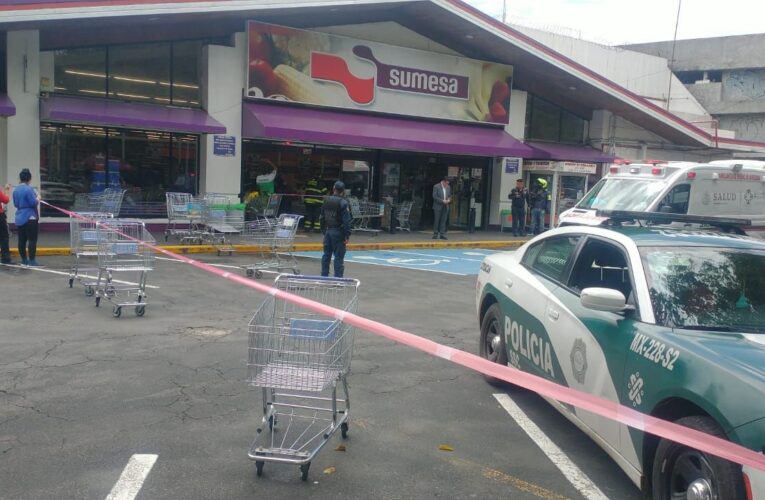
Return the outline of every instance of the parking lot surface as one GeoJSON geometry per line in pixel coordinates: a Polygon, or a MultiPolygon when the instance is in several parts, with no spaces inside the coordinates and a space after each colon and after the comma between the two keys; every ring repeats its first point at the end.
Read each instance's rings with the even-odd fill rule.
{"type": "MultiPolygon", "coordinates": [[[[106,498],[134,454],[157,455],[136,498],[342,498],[597,498],[576,488],[540,447],[539,437],[531,437],[493,395],[505,393],[607,498],[639,499],[639,492],[599,448],[535,394],[511,387],[497,389],[488,385],[480,375],[360,330],[357,335],[350,379],[352,409],[345,451],[335,451],[341,441],[338,434],[313,461],[308,482],[301,482],[297,466],[267,464],[261,479],[246,454],[261,417],[260,391],[246,385],[247,323],[265,296],[173,261],[159,260],[151,276],[146,316],[138,318],[129,311],[114,319],[108,306],[96,308],[80,287],[69,289],[66,283],[67,258],[46,257],[44,270],[0,268],[3,295],[0,311],[0,498],[106,498]]],[[[452,347],[477,353],[478,329],[474,311],[475,277],[362,264],[348,259],[345,275],[362,280],[358,313],[452,347]]],[[[248,256],[218,257],[204,255],[201,260],[232,268],[248,262],[248,256]]],[[[299,266],[307,275],[319,272],[319,260],[302,258],[299,266]]]]}

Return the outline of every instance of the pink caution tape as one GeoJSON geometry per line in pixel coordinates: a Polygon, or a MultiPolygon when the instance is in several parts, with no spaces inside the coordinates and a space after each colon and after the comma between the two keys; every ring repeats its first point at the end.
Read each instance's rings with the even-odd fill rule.
{"type": "MultiPolygon", "coordinates": [[[[519,370],[510,366],[499,365],[476,355],[446,346],[427,339],[351,313],[276,289],[234,273],[229,272],[145,242],[140,242],[163,254],[186,263],[192,266],[253,289],[266,293],[326,316],[338,319],[350,325],[487,375],[521,387],[547,397],[609,419],[650,434],[744,465],[765,471],[765,455],[756,452],[721,438],[639,412],[624,405],[563,386],[543,378],[519,370]]],[[[47,205],[72,217],[90,220],[78,214],[43,202],[47,205]]]]}

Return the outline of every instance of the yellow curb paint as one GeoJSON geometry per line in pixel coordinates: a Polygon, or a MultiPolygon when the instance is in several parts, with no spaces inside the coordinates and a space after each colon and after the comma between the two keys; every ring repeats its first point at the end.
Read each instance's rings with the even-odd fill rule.
{"type": "MultiPolygon", "coordinates": [[[[456,241],[450,242],[436,241],[392,242],[370,243],[349,243],[346,249],[350,251],[412,249],[514,249],[520,247],[526,241],[510,240],[485,240],[481,241],[456,241]]],[[[210,245],[166,245],[161,248],[180,254],[200,254],[217,253],[219,249],[210,245]]],[[[69,247],[38,247],[36,255],[45,256],[65,256],[71,254],[69,247]]],[[[323,251],[322,243],[298,243],[293,246],[293,252],[323,251]]],[[[236,253],[253,253],[269,249],[252,245],[232,245],[236,253]]],[[[11,249],[12,255],[18,257],[18,249],[11,249]]],[[[228,254],[224,249],[223,254],[228,254]]]]}

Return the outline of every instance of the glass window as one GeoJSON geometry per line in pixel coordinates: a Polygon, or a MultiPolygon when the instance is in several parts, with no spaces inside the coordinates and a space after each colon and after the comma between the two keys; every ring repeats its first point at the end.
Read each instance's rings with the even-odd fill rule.
{"type": "Polygon", "coordinates": [[[532,112],[529,134],[530,139],[558,141],[560,136],[560,109],[554,105],[536,97],[532,99],[532,112]]]}
{"type": "Polygon", "coordinates": [[[584,141],[585,120],[572,113],[562,110],[561,113],[560,142],[580,144],[584,141]]]}
{"type": "Polygon", "coordinates": [[[640,249],[646,272],[650,297],[657,324],[668,327],[696,329],[710,329],[722,331],[765,333],[765,316],[761,313],[765,308],[765,252],[750,250],[737,250],[726,248],[694,247],[644,247],[640,249]]]}
{"type": "Polygon", "coordinates": [[[6,65],[7,67],[6,50],[4,44],[4,36],[0,36],[0,93],[7,93],[7,86],[6,65]]]}
{"type": "Polygon", "coordinates": [[[678,214],[687,214],[689,201],[690,190],[691,188],[690,184],[681,184],[674,187],[665,197],[660,203],[658,207],[658,212],[678,214]]]}
{"type": "Polygon", "coordinates": [[[155,43],[153,44],[129,45],[114,46],[109,48],[108,68],[109,72],[109,96],[113,98],[147,102],[157,104],[171,104],[170,43],[155,43]]]}
{"type": "Polygon", "coordinates": [[[540,244],[540,248],[532,264],[532,268],[542,274],[554,281],[561,282],[565,270],[577,245],[580,238],[579,236],[551,238],[545,240],[540,244]]]}
{"type": "Polygon", "coordinates": [[[173,42],[172,49],[172,103],[176,105],[194,107],[198,107],[201,101],[200,94],[200,67],[202,44],[198,41],[173,42]]]}
{"type": "Polygon", "coordinates": [[[601,240],[590,238],[584,245],[573,268],[569,282],[571,288],[579,292],[584,289],[592,287],[607,288],[620,291],[627,298],[631,298],[632,288],[628,263],[625,254],[619,247],[601,240]]]}
{"type": "Polygon", "coordinates": [[[598,182],[585,196],[581,202],[577,204],[577,208],[597,210],[617,210],[644,211],[658,196],[665,186],[663,182],[655,180],[637,180],[621,179],[606,177],[598,182]]]}
{"type": "Polygon", "coordinates": [[[107,51],[105,47],[93,47],[91,48],[84,48],[61,50],[54,52],[54,91],[58,93],[76,95],[87,97],[106,97],[107,85],[106,69],[107,51]]]}

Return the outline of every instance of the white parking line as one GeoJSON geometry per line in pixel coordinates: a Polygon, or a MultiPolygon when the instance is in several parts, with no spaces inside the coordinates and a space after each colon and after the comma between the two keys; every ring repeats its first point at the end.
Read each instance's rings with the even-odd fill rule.
{"type": "Polygon", "coordinates": [[[130,459],[117,482],[105,500],[132,500],[136,497],[157,459],[159,455],[151,454],[134,454],[130,459]]]}
{"type": "Polygon", "coordinates": [[[441,259],[460,260],[472,262],[482,262],[482,259],[472,259],[457,255],[448,255],[440,254],[442,255],[433,254],[404,250],[382,250],[382,252],[389,253],[409,255],[429,257],[437,258],[441,259]]]}
{"type": "MultiPolygon", "coordinates": [[[[33,271],[42,272],[64,276],[70,276],[70,272],[65,272],[39,267],[31,267],[27,266],[15,265],[3,264],[3,266],[13,268],[29,270],[33,271]]],[[[113,279],[112,282],[126,285],[137,286],[138,284],[133,282],[117,280],[113,279]]],[[[85,278],[96,281],[99,278],[97,276],[93,276],[81,274],[77,276],[81,278],[85,278]]],[[[146,288],[158,289],[161,287],[146,284],[146,288]]]]}
{"type": "Polygon", "coordinates": [[[562,450],[549,439],[537,425],[533,423],[514,401],[506,394],[493,394],[495,398],[526,433],[540,448],[576,489],[586,498],[590,500],[607,500],[608,498],[590,479],[583,471],[576,466],[562,450]]]}

